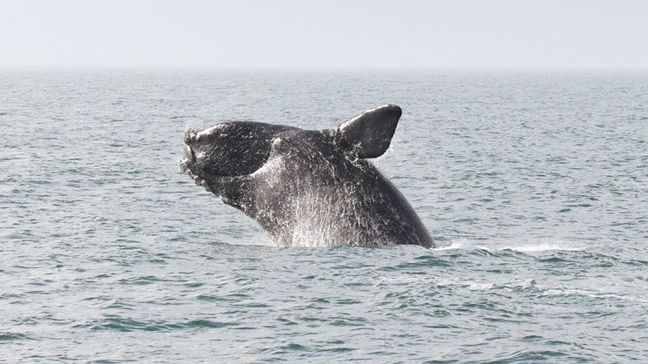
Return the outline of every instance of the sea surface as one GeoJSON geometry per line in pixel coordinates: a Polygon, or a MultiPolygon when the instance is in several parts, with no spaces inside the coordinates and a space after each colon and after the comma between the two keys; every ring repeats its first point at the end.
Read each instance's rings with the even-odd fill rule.
{"type": "Polygon", "coordinates": [[[648,362],[648,72],[502,71],[358,72],[164,71],[6,71],[0,71],[0,363],[95,362],[99,363],[344,362],[396,363],[447,362],[648,362]],[[256,120],[316,129],[331,128],[362,111],[384,103],[396,103],[405,110],[388,153],[374,161],[409,200],[440,247],[432,249],[410,246],[386,248],[276,248],[256,223],[196,185],[179,171],[183,130],[229,120],[256,120]]]}

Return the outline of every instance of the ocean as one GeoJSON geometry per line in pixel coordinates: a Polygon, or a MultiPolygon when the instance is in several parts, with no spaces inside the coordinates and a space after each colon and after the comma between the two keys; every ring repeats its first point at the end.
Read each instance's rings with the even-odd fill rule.
{"type": "Polygon", "coordinates": [[[648,73],[628,71],[363,71],[5,71],[0,74],[0,363],[92,362],[96,363],[345,362],[397,363],[474,362],[648,362],[648,73]],[[404,112],[389,151],[373,162],[408,199],[440,247],[433,249],[410,246],[379,248],[338,247],[276,248],[255,222],[198,186],[180,172],[184,129],[206,127],[225,120],[255,120],[315,129],[331,128],[360,112],[385,103],[399,104],[404,112]]]}

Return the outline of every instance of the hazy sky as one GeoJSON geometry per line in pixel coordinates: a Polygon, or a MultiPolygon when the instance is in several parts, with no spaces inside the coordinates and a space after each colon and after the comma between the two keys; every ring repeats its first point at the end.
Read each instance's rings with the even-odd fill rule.
{"type": "Polygon", "coordinates": [[[30,66],[99,67],[202,67],[361,68],[648,68],[648,1],[637,0],[607,1],[500,1],[372,1],[346,0],[296,1],[216,1],[60,0],[27,1],[0,0],[0,67],[30,66]]]}

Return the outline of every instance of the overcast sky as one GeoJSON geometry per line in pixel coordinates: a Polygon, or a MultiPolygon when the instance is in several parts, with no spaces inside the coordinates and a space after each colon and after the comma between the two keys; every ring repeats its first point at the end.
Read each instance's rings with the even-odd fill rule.
{"type": "Polygon", "coordinates": [[[362,1],[358,0],[284,1],[216,1],[60,0],[0,0],[0,67],[142,67],[259,68],[263,67],[296,68],[648,68],[648,1],[637,0],[605,1],[525,1],[521,0],[431,1],[362,1]]]}

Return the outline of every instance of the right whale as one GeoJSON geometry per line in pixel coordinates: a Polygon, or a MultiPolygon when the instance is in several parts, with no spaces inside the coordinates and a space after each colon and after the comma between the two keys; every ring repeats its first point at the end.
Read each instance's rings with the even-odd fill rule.
{"type": "Polygon", "coordinates": [[[334,245],[377,246],[408,244],[433,247],[434,243],[425,227],[407,200],[367,159],[381,156],[388,148],[402,112],[397,105],[384,105],[364,112],[334,128],[319,131],[299,129],[295,127],[254,122],[224,122],[201,131],[190,129],[185,132],[185,157],[180,163],[182,171],[192,177],[194,181],[254,219],[269,233],[276,244],[286,246],[330,246],[334,245]]]}

